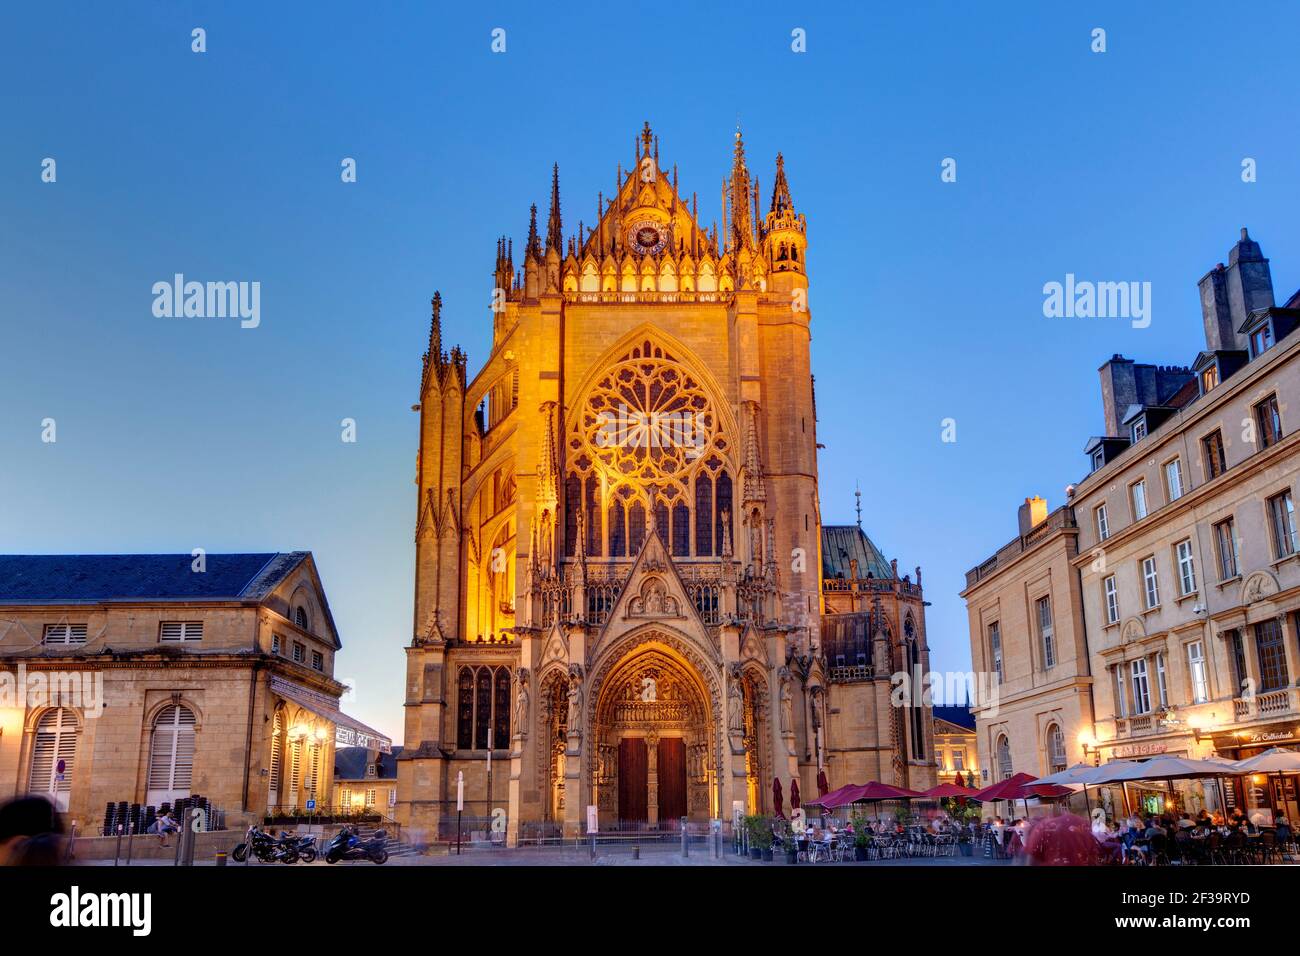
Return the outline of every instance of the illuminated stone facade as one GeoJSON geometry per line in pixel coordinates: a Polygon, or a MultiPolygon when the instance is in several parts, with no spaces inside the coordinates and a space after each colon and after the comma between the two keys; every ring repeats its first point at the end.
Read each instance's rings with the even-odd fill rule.
{"type": "Polygon", "coordinates": [[[889,707],[890,673],[928,663],[920,579],[900,578],[858,528],[838,529],[834,554],[824,553],[817,480],[816,423],[810,360],[806,220],[795,209],[780,156],[766,215],[738,133],[723,196],[723,227],[702,228],[695,196],[685,200],[647,125],[612,197],[599,196],[593,224],[564,236],[556,169],[544,231],[534,208],[519,270],[511,240],[497,242],[492,354],[471,381],[460,349],[444,352],[437,295],[421,387],[414,632],[407,653],[405,745],[399,762],[397,818],[419,838],[455,825],[458,776],[464,775],[464,813],[517,839],[544,833],[581,833],[594,806],[602,827],[671,825],[775,808],[774,777],[788,809],[793,779],[808,799],[824,771],[832,786],[874,778],[926,788],[934,783],[928,710],[889,707]],[[852,556],[875,554],[874,571],[852,556]]]}

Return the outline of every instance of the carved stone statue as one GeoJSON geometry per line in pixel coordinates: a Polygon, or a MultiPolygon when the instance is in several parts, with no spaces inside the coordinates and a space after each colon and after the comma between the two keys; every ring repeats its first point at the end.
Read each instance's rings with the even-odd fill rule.
{"type": "Polygon", "coordinates": [[[721,509],[722,539],[721,553],[723,557],[728,557],[732,555],[730,509],[725,507],[721,509]]]}
{"type": "Polygon", "coordinates": [[[728,697],[728,733],[734,735],[744,735],[744,702],[739,671],[733,671],[729,680],[728,697]]]}
{"type": "Polygon", "coordinates": [[[570,669],[570,676],[567,694],[568,703],[567,726],[569,734],[580,733],[582,722],[583,698],[581,670],[575,667],[570,669]]]}
{"type": "Polygon", "coordinates": [[[779,671],[780,685],[780,729],[783,734],[791,733],[793,729],[793,698],[791,673],[788,667],[782,666],[779,671]]]}
{"type": "Polygon", "coordinates": [[[527,668],[519,668],[516,677],[516,691],[514,705],[513,723],[516,734],[522,737],[527,737],[530,703],[530,694],[528,685],[529,677],[527,668]]]}

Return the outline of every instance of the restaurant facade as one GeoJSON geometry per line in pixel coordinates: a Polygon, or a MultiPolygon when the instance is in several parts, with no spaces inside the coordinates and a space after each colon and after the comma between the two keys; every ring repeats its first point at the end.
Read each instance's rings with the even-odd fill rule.
{"type": "MultiPolygon", "coordinates": [[[[1099,368],[1105,431],[1086,443],[1090,474],[1067,489],[1061,522],[1073,525],[1078,540],[1068,568],[1075,583],[1058,591],[1076,603],[1066,614],[1081,621],[1085,655],[1052,655],[1051,619],[1028,613],[1023,632],[997,635],[1006,646],[1030,648],[1031,659],[1020,663],[1041,676],[1086,685],[1091,704],[1061,718],[1070,761],[1140,760],[1158,756],[1246,758],[1273,746],[1300,745],[1300,548],[1293,507],[1300,464],[1300,340],[1300,292],[1276,307],[1269,262],[1243,228],[1240,241],[1199,281],[1205,344],[1189,366],[1146,365],[1116,354],[1099,368]]],[[[1254,777],[1127,786],[1128,801],[1148,809],[1242,809],[1265,820],[1276,810],[1297,818],[1295,777],[1254,777]]],[[[972,651],[977,667],[994,657],[980,582],[984,562],[968,575],[972,651]]],[[[1013,574],[1000,581],[1002,591],[1032,602],[1032,578],[1013,574]]],[[[977,712],[981,741],[998,718],[977,712]]],[[[1043,742],[1011,749],[1035,761],[1043,742]]],[[[1039,771],[1011,760],[1014,770],[1039,771]]]]}

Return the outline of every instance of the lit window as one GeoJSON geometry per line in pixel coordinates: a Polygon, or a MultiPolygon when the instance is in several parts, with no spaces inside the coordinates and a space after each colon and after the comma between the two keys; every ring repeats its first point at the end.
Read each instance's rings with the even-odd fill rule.
{"type": "Polygon", "coordinates": [[[1253,333],[1250,338],[1252,357],[1257,357],[1270,348],[1273,344],[1273,338],[1271,324],[1267,322],[1253,333]]]}
{"type": "Polygon", "coordinates": [[[1282,429],[1280,419],[1280,413],[1276,395],[1272,395],[1254,406],[1260,448],[1267,448],[1277,443],[1282,438],[1282,429]]]}
{"type": "Polygon", "coordinates": [[[1209,698],[1206,664],[1202,642],[1198,640],[1187,644],[1187,651],[1193,703],[1206,703],[1209,698]]]}
{"type": "Polygon", "coordinates": [[[1012,776],[1013,769],[1008,738],[1004,735],[1000,735],[996,745],[996,752],[999,777],[1004,780],[1012,776]]]}
{"type": "Polygon", "coordinates": [[[1163,652],[1156,654],[1156,661],[1157,679],[1160,704],[1163,708],[1168,706],[1168,700],[1166,678],[1165,657],[1163,652]]]}
{"type": "Polygon", "coordinates": [[[1134,710],[1134,714],[1144,714],[1149,712],[1151,708],[1147,663],[1145,658],[1138,658],[1131,662],[1130,668],[1134,710]]]}
{"type": "Polygon", "coordinates": [[[1217,365],[1211,365],[1202,372],[1200,377],[1202,393],[1206,393],[1218,385],[1219,379],[1217,365]]]}
{"type": "Polygon", "coordinates": [[[1226,471],[1226,460],[1223,440],[1220,432],[1216,430],[1205,437],[1201,441],[1206,481],[1214,479],[1226,471]]]}
{"type": "Polygon", "coordinates": [[[1058,773],[1066,769],[1066,754],[1064,736],[1059,724],[1052,723],[1048,731],[1049,755],[1049,773],[1058,773]]]}

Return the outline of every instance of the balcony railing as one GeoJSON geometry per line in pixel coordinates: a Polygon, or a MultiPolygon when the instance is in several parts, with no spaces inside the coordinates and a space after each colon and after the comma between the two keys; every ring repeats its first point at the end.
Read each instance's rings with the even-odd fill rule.
{"type": "Polygon", "coordinates": [[[1293,687],[1239,698],[1233,700],[1234,718],[1239,721],[1257,718],[1268,718],[1295,712],[1297,708],[1293,687]]]}

